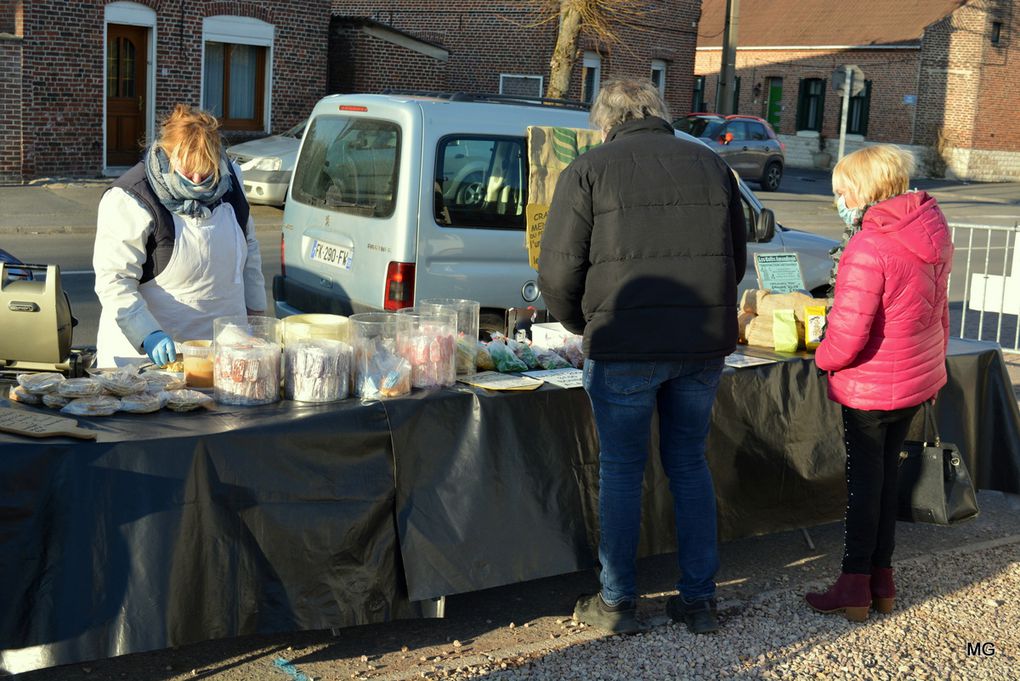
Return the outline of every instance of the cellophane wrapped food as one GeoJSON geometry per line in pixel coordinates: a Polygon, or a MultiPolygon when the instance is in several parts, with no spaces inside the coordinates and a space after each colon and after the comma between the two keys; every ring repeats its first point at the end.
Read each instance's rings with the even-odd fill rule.
{"type": "Polygon", "coordinates": [[[57,389],[59,395],[73,399],[103,395],[104,391],[103,385],[96,379],[92,378],[71,378],[60,383],[57,389]]]}
{"type": "Polygon", "coordinates": [[[355,393],[363,399],[377,399],[381,397],[394,397],[411,393],[411,364],[390,345],[390,341],[379,338],[369,339],[355,347],[355,393]]]}
{"type": "Polygon", "coordinates": [[[72,399],[64,397],[55,392],[53,393],[48,393],[41,396],[43,405],[50,408],[60,409],[67,405],[72,399]]]}
{"type": "Polygon", "coordinates": [[[9,399],[23,404],[38,405],[42,403],[41,396],[30,393],[23,386],[17,385],[19,386],[11,386],[8,395],[9,399]]]}
{"type": "Polygon", "coordinates": [[[555,369],[570,368],[571,364],[553,350],[546,348],[533,348],[539,365],[543,369],[550,370],[555,369]]]}
{"type": "Polygon", "coordinates": [[[42,395],[56,392],[60,384],[66,380],[62,374],[54,373],[37,373],[31,374],[26,373],[15,376],[18,383],[27,393],[35,395],[42,395]]]}
{"type": "Polygon", "coordinates": [[[494,338],[487,346],[491,357],[497,371],[504,373],[513,372],[519,372],[528,370],[528,366],[516,356],[507,344],[503,342],[502,338],[496,338],[494,333],[494,338]]]}
{"type": "Polygon", "coordinates": [[[539,363],[536,355],[530,344],[525,341],[511,340],[507,340],[507,345],[515,355],[526,365],[527,369],[539,369],[539,363]]]}
{"type": "Polygon", "coordinates": [[[186,387],[185,380],[181,374],[157,370],[152,371],[147,371],[142,374],[142,377],[146,382],[145,392],[155,393],[172,390],[182,389],[186,387]]]}
{"type": "Polygon", "coordinates": [[[121,397],[121,411],[129,413],[150,413],[158,411],[166,405],[166,393],[141,392],[121,397]]]}
{"type": "Polygon", "coordinates": [[[339,340],[308,338],[298,340],[287,345],[284,350],[285,358],[285,396],[296,401],[321,403],[343,400],[349,396],[350,380],[353,351],[350,345],[339,340]]]}
{"type": "Polygon", "coordinates": [[[411,387],[426,389],[452,385],[456,382],[455,341],[452,329],[440,329],[439,325],[430,326],[425,325],[400,339],[400,353],[411,365],[411,387]]]}
{"type": "Polygon", "coordinates": [[[146,380],[133,369],[119,369],[115,370],[103,371],[94,375],[94,379],[98,380],[105,392],[115,396],[123,396],[136,394],[145,391],[147,384],[146,380]]]}
{"type": "Polygon", "coordinates": [[[573,335],[565,339],[562,346],[558,349],[559,353],[575,368],[583,368],[584,359],[582,346],[583,338],[577,335],[573,335]]]}
{"type": "Polygon", "coordinates": [[[478,341],[477,343],[476,366],[477,371],[495,371],[496,368],[488,348],[488,344],[478,341]]]}
{"type": "Polygon", "coordinates": [[[279,400],[281,352],[281,345],[253,337],[227,344],[217,342],[214,353],[214,391],[216,401],[222,404],[237,405],[255,405],[271,403],[279,400]]]}
{"type": "Polygon", "coordinates": [[[471,374],[476,373],[476,366],[480,343],[477,339],[469,337],[463,333],[459,333],[456,345],[456,371],[458,375],[471,374]]]}
{"type": "Polygon", "coordinates": [[[191,411],[200,408],[211,408],[213,404],[213,398],[206,394],[196,390],[190,389],[178,389],[176,390],[165,391],[159,395],[165,402],[166,407],[174,411],[181,412],[191,411]]]}
{"type": "MultiPolygon", "coordinates": [[[[120,409],[121,402],[119,398],[108,395],[92,395],[84,397],[73,399],[61,409],[61,413],[77,416],[109,416],[116,412],[120,409]]],[[[76,380],[82,379],[69,379],[68,382],[76,380]]]]}

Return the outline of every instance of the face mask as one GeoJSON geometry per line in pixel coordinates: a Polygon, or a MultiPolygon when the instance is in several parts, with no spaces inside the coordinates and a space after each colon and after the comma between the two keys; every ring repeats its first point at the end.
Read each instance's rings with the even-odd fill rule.
{"type": "Polygon", "coordinates": [[[863,217],[863,211],[860,207],[851,209],[846,206],[844,195],[839,195],[836,202],[837,211],[840,217],[847,225],[852,226],[860,224],[863,217]]]}

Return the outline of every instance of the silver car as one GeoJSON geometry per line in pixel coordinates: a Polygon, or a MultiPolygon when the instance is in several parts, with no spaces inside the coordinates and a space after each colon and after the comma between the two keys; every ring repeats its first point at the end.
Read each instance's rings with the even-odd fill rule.
{"type": "Polygon", "coordinates": [[[280,206],[284,204],[291,177],[306,124],[307,119],[283,133],[238,144],[227,148],[227,156],[241,168],[245,195],[250,203],[280,206]]]}
{"type": "Polygon", "coordinates": [[[723,116],[719,114],[699,113],[674,120],[673,124],[676,129],[701,139],[720,155],[744,180],[757,182],[763,191],[777,191],[780,185],[785,164],[785,145],[780,141],[767,121],[756,116],[742,115],[723,116]]]}

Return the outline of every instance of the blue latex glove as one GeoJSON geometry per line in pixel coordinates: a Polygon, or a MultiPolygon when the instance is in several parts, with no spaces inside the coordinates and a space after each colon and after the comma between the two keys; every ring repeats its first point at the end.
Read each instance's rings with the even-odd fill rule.
{"type": "Polygon", "coordinates": [[[156,365],[160,367],[175,361],[177,356],[175,345],[171,337],[162,330],[157,330],[146,337],[143,341],[143,347],[151,361],[156,365]]]}

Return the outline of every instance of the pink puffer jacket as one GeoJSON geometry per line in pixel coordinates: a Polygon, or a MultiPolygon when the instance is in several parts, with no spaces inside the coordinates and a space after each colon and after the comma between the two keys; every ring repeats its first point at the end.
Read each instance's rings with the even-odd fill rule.
{"type": "Polygon", "coordinates": [[[825,336],[815,355],[817,367],[830,372],[828,387],[829,398],[843,405],[860,410],[892,410],[913,406],[933,397],[946,382],[945,355],[948,339],[948,281],[954,249],[945,218],[933,197],[923,192],[909,192],[879,203],[867,209],[861,231],[851,238],[839,262],[833,307],[827,319],[825,336]]]}

